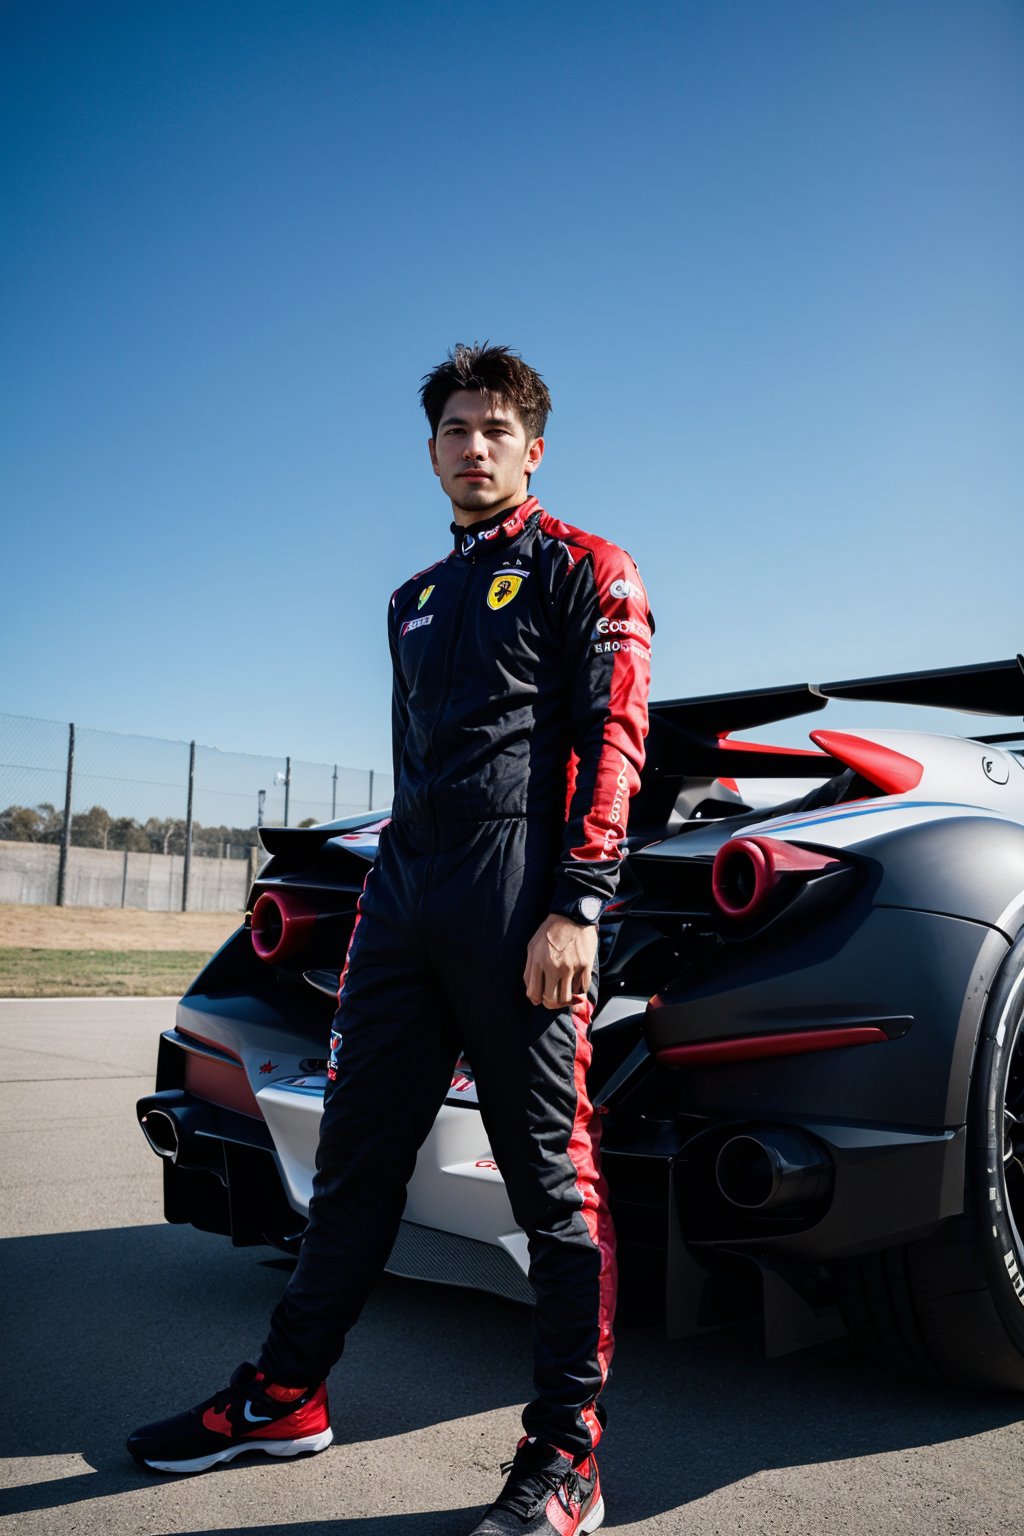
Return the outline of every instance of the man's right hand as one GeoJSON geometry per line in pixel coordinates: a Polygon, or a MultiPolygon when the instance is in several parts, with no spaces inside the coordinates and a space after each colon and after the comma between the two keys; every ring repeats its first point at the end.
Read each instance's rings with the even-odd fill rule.
{"type": "Polygon", "coordinates": [[[550,914],[532,937],[528,947],[524,978],[527,995],[531,1003],[553,1010],[579,1005],[586,1001],[597,951],[598,933],[596,926],[581,925],[560,914],[550,914]]]}

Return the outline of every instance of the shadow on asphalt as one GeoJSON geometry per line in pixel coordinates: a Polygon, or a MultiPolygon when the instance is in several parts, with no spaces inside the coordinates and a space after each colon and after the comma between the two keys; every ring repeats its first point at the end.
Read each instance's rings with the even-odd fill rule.
{"type": "MultiPolygon", "coordinates": [[[[7,1399],[4,1458],[78,1455],[96,1470],[0,1492],[0,1513],[48,1510],[132,1490],[153,1479],[130,1462],[123,1443],[131,1428],[199,1401],[224,1384],[240,1359],[255,1354],[287,1276],[269,1249],[232,1250],[224,1241],[183,1228],[156,1226],[4,1240],[0,1247],[7,1399]]],[[[753,1333],[729,1333],[688,1341],[666,1341],[658,1329],[622,1328],[607,1398],[612,1429],[600,1457],[612,1525],[639,1521],[679,1507],[763,1469],[833,1461],[967,1438],[1018,1422],[1024,1405],[1014,1396],[933,1391],[887,1377],[842,1342],[767,1363],[753,1333]]],[[[357,1445],[517,1403],[529,1393],[529,1313],[497,1298],[384,1277],[331,1381],[336,1439],[357,1445]]],[[[262,1526],[261,1536],[324,1536],[350,1528],[364,1536],[396,1536],[464,1530],[472,1510],[262,1526]]],[[[249,1457],[213,1475],[240,1475],[249,1457]]]]}
{"type": "Polygon", "coordinates": [[[408,1536],[414,1532],[434,1536],[464,1536],[474,1518],[479,1519],[482,1510],[476,1507],[457,1510],[364,1518],[357,1520],[336,1519],[327,1521],[305,1522],[283,1525],[260,1526],[256,1531],[249,1525],[234,1529],[221,1527],[184,1532],[180,1536],[338,1536],[347,1531],[359,1536],[408,1536]]]}
{"type": "Polygon", "coordinates": [[[364,1518],[357,1520],[342,1519],[281,1525],[261,1526],[254,1532],[250,1525],[233,1529],[218,1528],[185,1532],[180,1536],[338,1536],[347,1531],[359,1536],[407,1536],[413,1532],[434,1536],[464,1536],[474,1518],[479,1518],[482,1510],[476,1507],[457,1510],[364,1518]]]}

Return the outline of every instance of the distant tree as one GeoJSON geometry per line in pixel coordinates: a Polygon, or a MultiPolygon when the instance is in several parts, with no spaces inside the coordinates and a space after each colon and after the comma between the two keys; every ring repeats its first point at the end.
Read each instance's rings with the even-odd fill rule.
{"type": "Polygon", "coordinates": [[[13,805],[0,812],[0,839],[24,842],[39,841],[40,817],[37,809],[13,805]]]}
{"type": "Polygon", "coordinates": [[[122,817],[114,820],[110,828],[107,846],[112,849],[139,852],[152,852],[152,844],[146,833],[134,818],[122,817]]]}
{"type": "Polygon", "coordinates": [[[86,812],[77,813],[72,816],[71,838],[72,845],[78,847],[106,848],[113,819],[103,807],[95,805],[86,812]]]}
{"type": "Polygon", "coordinates": [[[314,817],[308,817],[299,821],[296,825],[300,828],[306,828],[311,827],[317,824],[317,819],[314,817]]]}
{"type": "Polygon", "coordinates": [[[164,854],[172,853],[179,854],[184,853],[185,839],[185,821],[178,819],[148,818],[143,829],[152,851],[164,854]]]}
{"type": "Polygon", "coordinates": [[[41,818],[41,827],[40,840],[45,842],[56,843],[61,841],[64,829],[64,813],[48,802],[42,802],[35,807],[41,818]]]}
{"type": "Polygon", "coordinates": [[[13,805],[0,812],[0,839],[31,842],[55,842],[60,840],[63,824],[63,817],[51,803],[41,803],[33,808],[13,805]]]}
{"type": "MultiPolygon", "coordinates": [[[[71,846],[172,854],[184,854],[186,822],[182,819],[149,817],[142,825],[133,817],[114,818],[103,806],[93,806],[88,811],[76,813],[72,819],[71,846]]],[[[33,807],[11,805],[0,812],[0,840],[31,842],[60,842],[63,831],[63,814],[48,802],[33,807]]],[[[193,823],[193,853],[210,857],[244,856],[248,849],[260,846],[256,827],[205,826],[193,823]]],[[[310,818],[302,825],[313,825],[310,818]]]]}
{"type": "Polygon", "coordinates": [[[215,826],[204,826],[197,823],[193,827],[193,851],[202,856],[215,857],[229,855],[232,847],[243,850],[257,845],[258,839],[255,827],[246,828],[230,827],[225,825],[215,826]]]}

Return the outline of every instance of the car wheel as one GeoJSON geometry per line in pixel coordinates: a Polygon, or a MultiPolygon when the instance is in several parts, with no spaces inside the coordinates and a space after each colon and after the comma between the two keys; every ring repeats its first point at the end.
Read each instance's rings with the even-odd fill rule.
{"type": "Polygon", "coordinates": [[[966,1210],[927,1239],[835,1266],[842,1311],[851,1333],[878,1357],[912,1368],[934,1380],[950,1380],[964,1385],[1024,1390],[1024,935],[1008,955],[987,1004],[975,1056],[968,1121],[966,1210]]]}

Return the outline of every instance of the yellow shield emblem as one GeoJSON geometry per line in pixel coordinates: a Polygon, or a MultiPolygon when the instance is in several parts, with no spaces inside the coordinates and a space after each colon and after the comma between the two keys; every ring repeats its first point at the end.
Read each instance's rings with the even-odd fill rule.
{"type": "Polygon", "coordinates": [[[423,589],[419,595],[417,607],[421,610],[430,597],[434,589],[434,583],[423,589]]]}
{"type": "Polygon", "coordinates": [[[505,606],[513,600],[522,584],[523,576],[513,573],[502,573],[493,580],[487,595],[487,606],[493,610],[498,610],[505,606]]]}

